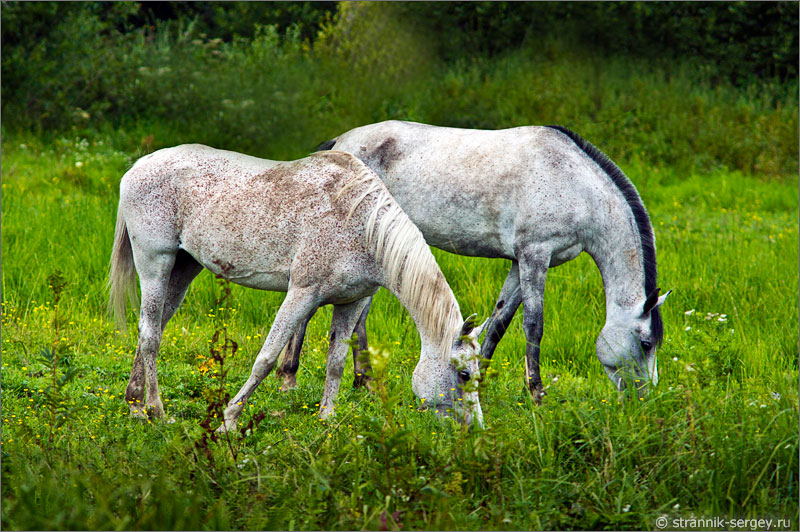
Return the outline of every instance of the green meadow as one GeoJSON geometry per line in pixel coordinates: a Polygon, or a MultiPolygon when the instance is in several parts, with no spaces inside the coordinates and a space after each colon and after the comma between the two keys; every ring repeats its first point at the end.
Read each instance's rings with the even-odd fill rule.
{"type": "MultiPolygon", "coordinates": [[[[414,44],[414,34],[376,8],[360,6],[350,19],[329,17],[313,42],[269,26],[250,38],[219,42],[189,26],[108,39],[110,54],[94,66],[118,73],[119,92],[107,107],[28,108],[4,93],[2,139],[2,525],[3,529],[483,530],[692,528],[681,518],[773,519],[772,530],[798,528],[798,239],[797,78],[741,81],[715,80],[689,60],[655,62],[616,52],[586,50],[564,39],[528,40],[500,54],[434,59],[414,44]],[[107,311],[107,280],[120,178],[138,157],[159,148],[194,140],[277,160],[302,157],[322,141],[350,128],[391,117],[452,126],[492,128],[557,123],[570,127],[606,152],[636,185],[655,226],[660,288],[674,291],[662,308],[666,338],[658,352],[659,384],[638,402],[618,395],[593,353],[605,317],[604,294],[599,272],[587,254],[548,272],[541,363],[547,394],[541,407],[533,404],[523,384],[525,341],[520,310],[500,343],[480,392],[487,428],[469,431],[419,402],[411,392],[411,375],[419,354],[419,336],[407,311],[384,289],[375,297],[367,326],[376,369],[374,390],[351,389],[352,361],[348,362],[335,418],[324,423],[316,416],[324,382],[330,307],[322,308],[309,325],[296,390],[284,393],[271,375],[258,387],[239,423],[243,433],[212,439],[220,398],[242,386],[284,295],[229,286],[204,271],[194,282],[183,305],[165,329],[157,368],[168,420],[131,419],[123,396],[136,346],[136,311],[130,308],[127,331],[117,332],[107,311]],[[380,37],[366,30],[377,20],[396,30],[390,47],[365,47],[380,37]]],[[[506,260],[471,258],[433,251],[464,313],[488,318],[509,268],[506,260]]],[[[30,84],[31,96],[49,90],[42,80],[30,84]]]]}

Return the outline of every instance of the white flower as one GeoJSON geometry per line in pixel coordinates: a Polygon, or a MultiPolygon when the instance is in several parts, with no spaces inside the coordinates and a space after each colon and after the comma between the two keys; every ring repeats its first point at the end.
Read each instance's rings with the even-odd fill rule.
{"type": "Polygon", "coordinates": [[[721,316],[716,320],[719,322],[726,322],[727,320],[728,319],[722,316],[721,316]]]}
{"type": "Polygon", "coordinates": [[[760,408],[765,408],[768,406],[765,404],[760,404],[760,408]]]}
{"type": "Polygon", "coordinates": [[[691,329],[690,325],[689,327],[688,325],[686,328],[685,326],[685,331],[690,331],[691,329]]]}
{"type": "Polygon", "coordinates": [[[778,392],[771,392],[771,394],[774,400],[780,400],[781,396],[782,395],[778,392]]]}
{"type": "Polygon", "coordinates": [[[678,503],[676,503],[673,507],[674,510],[679,510],[680,508],[680,504],[678,503]]]}
{"type": "Polygon", "coordinates": [[[625,513],[629,512],[631,506],[632,505],[628,504],[622,508],[622,512],[625,513]]]}
{"type": "Polygon", "coordinates": [[[693,309],[686,311],[684,314],[688,316],[693,314],[695,311],[695,309],[693,309]]]}
{"type": "Polygon", "coordinates": [[[676,356],[671,359],[676,362],[679,360],[677,356],[676,356]]]}
{"type": "Polygon", "coordinates": [[[78,160],[75,164],[75,166],[79,168],[83,166],[83,162],[79,161],[78,160]]]}

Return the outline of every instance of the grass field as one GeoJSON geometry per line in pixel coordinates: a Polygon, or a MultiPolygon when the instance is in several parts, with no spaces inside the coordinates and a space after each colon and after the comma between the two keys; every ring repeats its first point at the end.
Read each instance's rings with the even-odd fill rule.
{"type": "MultiPolygon", "coordinates": [[[[107,315],[105,282],[116,211],[117,183],[137,155],[107,139],[58,138],[45,142],[31,136],[4,134],[2,196],[2,525],[6,529],[620,529],[653,529],[659,517],[671,519],[698,517],[785,519],[789,530],[798,526],[798,176],[759,178],[719,169],[703,175],[674,175],[672,170],[617,159],[644,198],[657,235],[660,287],[674,291],[663,308],[666,339],[659,353],[659,386],[643,401],[621,401],[594,355],[594,342],[604,320],[604,296],[599,272],[586,254],[548,273],[542,371],[549,392],[542,407],[533,406],[523,386],[524,339],[519,312],[496,352],[481,399],[488,429],[470,432],[423,409],[410,389],[420,342],[411,318],[384,289],[376,298],[368,325],[371,344],[392,355],[374,393],[343,386],[335,420],[324,424],[315,416],[323,388],[330,308],[320,311],[310,325],[296,391],[281,394],[277,379],[265,379],[244,412],[243,425],[254,419],[252,430],[240,440],[207,442],[202,424],[215,389],[239,389],[284,295],[233,287],[228,304],[217,304],[221,288],[206,271],[194,282],[186,301],[165,331],[159,363],[161,390],[170,423],[130,420],[123,398],[135,346],[135,317],[131,310],[128,336],[116,334],[107,315]],[[210,356],[212,336],[225,329],[240,346],[221,372],[210,356]]],[[[489,315],[506,274],[508,261],[466,258],[434,252],[465,314],[489,315]]]]}

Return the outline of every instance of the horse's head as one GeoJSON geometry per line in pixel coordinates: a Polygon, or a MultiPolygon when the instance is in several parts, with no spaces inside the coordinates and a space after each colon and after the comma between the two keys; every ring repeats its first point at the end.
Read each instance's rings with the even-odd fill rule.
{"type": "Polygon", "coordinates": [[[477,340],[488,320],[476,328],[473,317],[469,317],[460,328],[451,347],[449,362],[442,362],[440,357],[430,357],[422,356],[414,371],[412,385],[415,394],[429,406],[434,408],[439,413],[445,416],[447,411],[452,411],[464,423],[468,425],[474,422],[483,428],[483,417],[478,394],[478,385],[480,378],[480,346],[477,340]]]}
{"type": "Polygon", "coordinates": [[[645,300],[628,309],[621,309],[617,312],[607,315],[606,323],[597,340],[596,353],[608,376],[619,390],[624,390],[629,382],[634,385],[639,397],[643,396],[648,390],[649,382],[656,386],[658,378],[656,351],[662,336],[660,316],[657,309],[663,304],[670,291],[659,297],[657,287],[645,300]]]}

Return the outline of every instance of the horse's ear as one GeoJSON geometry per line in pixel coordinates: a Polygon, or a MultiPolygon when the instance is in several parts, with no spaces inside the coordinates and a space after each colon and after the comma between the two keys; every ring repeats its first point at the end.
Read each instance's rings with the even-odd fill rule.
{"type": "Polygon", "coordinates": [[[467,318],[462,326],[460,337],[467,336],[473,339],[477,339],[485,328],[489,320],[488,318],[479,326],[476,327],[477,319],[477,314],[473,314],[467,318]]]}
{"type": "Polygon", "coordinates": [[[461,331],[459,336],[468,336],[474,330],[477,319],[477,314],[473,314],[468,316],[464,322],[462,326],[461,331]]]}
{"type": "Polygon", "coordinates": [[[489,321],[488,317],[482,324],[474,329],[473,330],[470,334],[471,337],[477,340],[483,332],[485,329],[489,321]]]}
{"type": "Polygon", "coordinates": [[[648,296],[643,306],[643,310],[642,315],[643,317],[649,314],[652,310],[661,306],[665,301],[667,297],[671,294],[672,290],[667,291],[667,292],[659,297],[660,288],[655,288],[648,296]]]}

